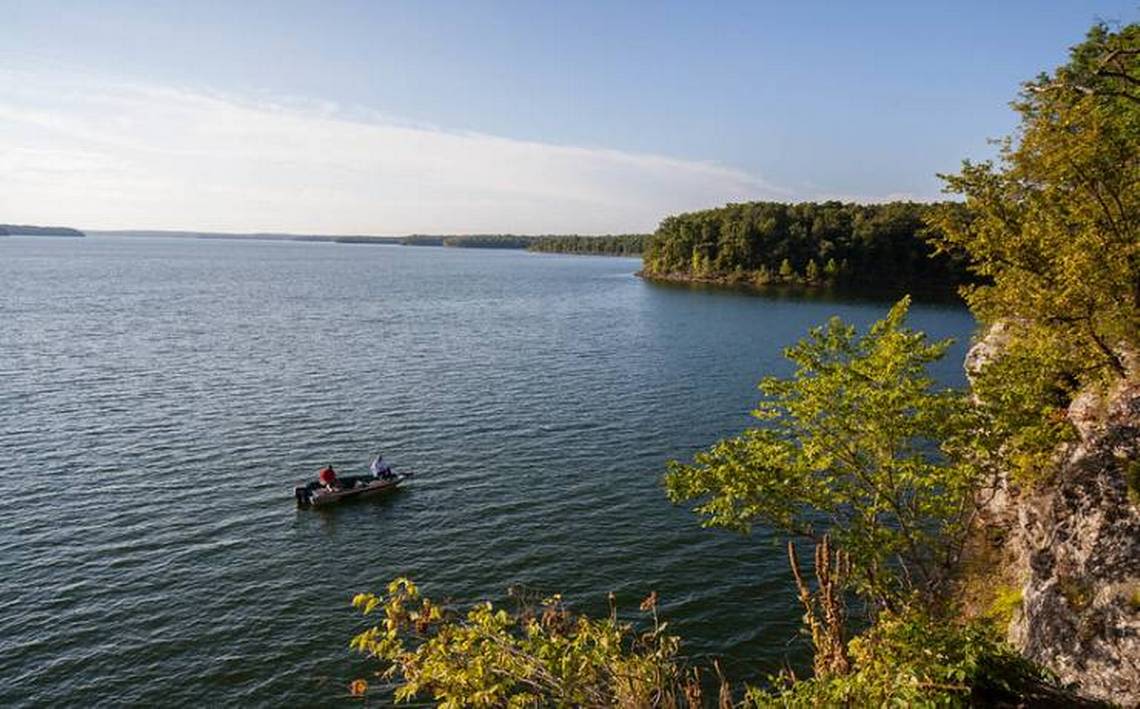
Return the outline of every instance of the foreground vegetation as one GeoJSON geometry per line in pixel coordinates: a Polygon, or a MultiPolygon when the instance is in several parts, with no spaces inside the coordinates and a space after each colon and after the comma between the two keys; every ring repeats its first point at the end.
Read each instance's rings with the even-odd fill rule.
{"type": "MultiPolygon", "coordinates": [[[[432,697],[444,706],[553,706],[697,707],[715,701],[721,706],[952,706],[991,702],[1075,702],[1045,671],[1024,661],[1004,642],[991,617],[965,618],[955,594],[956,574],[976,509],[977,493],[1001,476],[1014,476],[1027,486],[1049,483],[1056,445],[1072,434],[1063,410],[1076,392],[1134,376],[1140,343],[1140,25],[1116,31],[1097,25],[1063,68],[1028,84],[1016,106],[1023,120],[1017,139],[1008,141],[997,163],[965,164],[960,174],[945,177],[950,190],[965,196],[965,205],[937,205],[921,214],[947,265],[964,258],[981,281],[964,289],[967,300],[984,324],[1002,327],[1006,342],[981,372],[970,393],[940,389],[926,372],[948,347],[906,327],[907,298],[864,333],[834,318],[785,352],[797,368],[791,378],[765,378],[755,426],[710,448],[689,462],[670,462],[664,484],[670,500],[692,505],[703,524],[748,532],[756,523],[788,534],[791,575],[814,650],[812,677],[776,674],[763,686],[734,688],[714,669],[703,670],[720,688],[711,690],[679,654],[680,643],[657,617],[655,595],[643,602],[644,621],[574,616],[557,596],[513,614],[483,603],[463,612],[425,600],[411,582],[397,579],[384,597],[360,595],[354,601],[367,615],[382,609],[383,621],[355,638],[354,647],[381,660],[383,679],[396,683],[396,698],[432,697]],[[814,549],[814,578],[801,569],[799,553],[814,549]]],[[[748,250],[747,227],[770,208],[741,205],[707,217],[684,216],[664,231],[682,236],[651,240],[645,258],[670,269],[687,251],[690,269],[716,269],[769,255],[748,250]],[[725,237],[724,225],[741,225],[740,239],[725,237]],[[730,259],[719,247],[741,245],[730,259]]],[[[805,242],[792,219],[780,238],[787,249],[823,244],[826,225],[805,242]]],[[[859,209],[824,205],[823,213],[854,224],[859,209]]],[[[813,257],[809,248],[780,259],[813,257]]]]}

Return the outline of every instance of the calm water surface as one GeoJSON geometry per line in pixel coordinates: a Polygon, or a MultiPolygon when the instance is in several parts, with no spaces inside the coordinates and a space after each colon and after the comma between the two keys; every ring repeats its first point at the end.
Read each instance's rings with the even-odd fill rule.
{"type": "MultiPolygon", "coordinates": [[[[733,677],[756,679],[804,656],[790,579],[778,539],[700,529],[691,513],[667,503],[659,485],[665,459],[684,456],[746,425],[763,373],[788,373],[780,349],[834,313],[863,325],[883,315],[890,302],[765,297],[654,286],[633,277],[638,261],[494,251],[304,243],[8,237],[0,241],[0,607],[0,705],[333,705],[345,703],[344,686],[368,667],[346,649],[350,636],[366,627],[348,604],[353,592],[380,589],[394,575],[412,575],[431,593],[466,600],[502,599],[511,584],[564,593],[579,609],[602,612],[608,590],[630,609],[651,589],[693,656],[726,656],[733,677]],[[369,453],[380,448],[398,468],[419,473],[412,484],[388,498],[320,512],[295,510],[292,483],[330,461],[344,472],[364,472],[369,453]]],[[[918,305],[911,320],[934,335],[960,338],[938,376],[955,385],[973,320],[960,306],[918,305]]]]}

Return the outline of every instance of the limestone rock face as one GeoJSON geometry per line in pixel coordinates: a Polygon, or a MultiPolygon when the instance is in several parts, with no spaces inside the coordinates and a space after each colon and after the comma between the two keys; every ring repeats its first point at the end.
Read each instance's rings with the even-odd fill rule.
{"type": "MultiPolygon", "coordinates": [[[[1056,478],[1022,491],[1004,481],[987,498],[984,516],[1008,529],[1004,552],[1016,567],[1016,575],[1023,583],[1021,608],[1009,626],[1009,639],[1025,656],[1050,668],[1066,683],[1075,683],[1080,694],[1126,706],[1140,706],[1140,380],[1134,375],[1103,392],[1084,392],[1073,400],[1067,414],[1079,433],[1079,439],[1065,446],[1056,478]]],[[[986,337],[967,358],[967,371],[975,371],[1001,346],[986,337]]]]}

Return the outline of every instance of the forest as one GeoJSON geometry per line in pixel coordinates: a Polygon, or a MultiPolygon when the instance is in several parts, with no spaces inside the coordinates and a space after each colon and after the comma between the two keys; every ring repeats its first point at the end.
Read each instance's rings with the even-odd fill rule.
{"type": "Polygon", "coordinates": [[[565,235],[543,236],[536,239],[528,246],[528,250],[538,252],[627,256],[637,256],[642,253],[646,242],[651,236],[644,234],[619,234],[599,236],[565,235]]]}
{"type": "Polygon", "coordinates": [[[938,234],[925,221],[937,209],[955,208],[953,203],[931,204],[900,202],[864,205],[832,201],[790,204],[771,202],[732,204],[719,208],[667,217],[645,245],[643,275],[653,278],[732,283],[830,285],[900,287],[919,289],[946,289],[965,283],[969,277],[963,257],[936,254],[930,240],[938,234]]]}
{"type": "Polygon", "coordinates": [[[524,249],[537,252],[635,256],[640,254],[648,235],[642,234],[628,234],[595,236],[573,235],[540,235],[536,236],[507,234],[466,234],[462,235],[411,235],[400,239],[400,244],[415,246],[436,246],[470,248],[524,249]]]}

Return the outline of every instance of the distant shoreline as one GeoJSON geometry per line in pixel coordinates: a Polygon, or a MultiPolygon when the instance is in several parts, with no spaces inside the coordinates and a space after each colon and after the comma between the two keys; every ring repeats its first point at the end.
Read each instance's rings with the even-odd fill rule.
{"type": "Polygon", "coordinates": [[[0,224],[0,236],[20,236],[81,238],[87,236],[81,231],[68,227],[0,224]]]}
{"type": "Polygon", "coordinates": [[[650,273],[643,269],[633,274],[639,278],[658,285],[729,292],[748,293],[760,295],[789,294],[809,296],[872,298],[896,298],[904,294],[915,296],[925,301],[956,303],[962,302],[956,286],[948,284],[892,284],[875,287],[867,285],[778,281],[759,283],[746,278],[728,277],[693,276],[675,273],[664,274],[650,273]]]}
{"type": "Polygon", "coordinates": [[[348,243],[383,244],[398,244],[401,237],[357,235],[322,235],[275,233],[247,233],[201,232],[174,230],[92,230],[87,233],[96,236],[104,236],[138,238],[170,238],[251,241],[286,241],[348,243]]]}
{"type": "Polygon", "coordinates": [[[482,249],[499,250],[523,250],[540,253],[557,253],[577,255],[608,255],[640,258],[640,254],[614,250],[632,239],[642,240],[644,235],[600,235],[596,236],[564,235],[463,234],[453,235],[435,235],[415,234],[400,236],[258,233],[201,232],[181,230],[91,230],[90,235],[135,238],[178,238],[212,240],[308,242],[482,249]]]}

